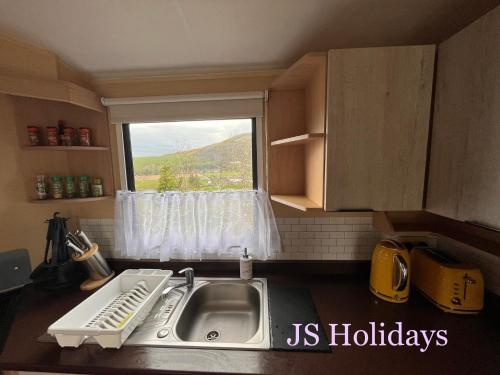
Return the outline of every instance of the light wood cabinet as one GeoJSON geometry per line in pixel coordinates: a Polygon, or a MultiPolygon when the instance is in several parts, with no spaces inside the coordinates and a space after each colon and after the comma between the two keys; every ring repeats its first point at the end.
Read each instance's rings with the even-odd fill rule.
{"type": "Polygon", "coordinates": [[[436,86],[436,93],[426,209],[434,213],[463,221],[473,221],[500,229],[500,48],[500,9],[496,9],[469,26],[440,45],[436,86]]]}
{"type": "Polygon", "coordinates": [[[304,211],[323,209],[324,184],[324,149],[326,81],[326,53],[311,53],[306,55],[273,82],[269,92],[269,98],[267,108],[268,188],[272,200],[304,211]]]}
{"type": "Polygon", "coordinates": [[[307,54],[273,83],[269,93],[267,124],[268,146],[268,188],[272,200],[303,210],[316,209],[331,211],[361,211],[418,210],[422,210],[435,53],[435,46],[393,47],[332,50],[327,54],[307,54]]]}
{"type": "Polygon", "coordinates": [[[412,46],[331,50],[328,56],[327,120],[325,182],[325,209],[329,211],[348,210],[373,210],[378,211],[401,210],[417,210],[422,209],[426,162],[428,131],[432,92],[435,46],[412,46]]]}

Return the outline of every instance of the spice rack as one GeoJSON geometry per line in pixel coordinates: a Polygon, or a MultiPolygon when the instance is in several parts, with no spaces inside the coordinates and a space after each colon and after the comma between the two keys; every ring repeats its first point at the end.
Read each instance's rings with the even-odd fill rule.
{"type": "Polygon", "coordinates": [[[50,199],[57,200],[64,199],[73,200],[77,198],[85,199],[93,197],[98,198],[104,196],[103,192],[102,179],[97,177],[92,179],[87,176],[50,176],[50,192],[49,190],[45,175],[38,175],[36,178],[36,186],[37,200],[45,200],[50,199]]]}
{"type": "Polygon", "coordinates": [[[93,108],[63,101],[42,99],[17,95],[11,97],[15,110],[15,118],[19,147],[23,152],[19,154],[19,162],[24,175],[24,184],[28,202],[35,204],[77,204],[107,200],[114,195],[114,190],[109,129],[108,130],[107,113],[100,108],[93,108]],[[81,176],[98,177],[102,179],[103,191],[103,196],[93,197],[93,196],[55,199],[37,199],[36,188],[36,175],[45,175],[46,186],[50,187],[50,176],[81,176]],[[75,129],[74,139],[75,145],[67,146],[63,145],[47,146],[47,140],[46,127],[55,127],[59,120],[63,120],[66,126],[75,129]],[[76,129],[81,128],[90,128],[90,146],[80,146],[76,129]],[[27,126],[35,126],[40,129],[39,136],[41,145],[31,145],[27,130],[27,126]]]}

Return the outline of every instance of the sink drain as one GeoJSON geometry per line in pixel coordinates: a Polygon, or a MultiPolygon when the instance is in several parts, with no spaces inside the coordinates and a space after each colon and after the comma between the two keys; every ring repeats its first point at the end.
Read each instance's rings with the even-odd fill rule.
{"type": "Polygon", "coordinates": [[[209,341],[213,341],[217,340],[220,336],[220,333],[218,331],[214,330],[210,331],[206,334],[206,339],[209,341]]]}

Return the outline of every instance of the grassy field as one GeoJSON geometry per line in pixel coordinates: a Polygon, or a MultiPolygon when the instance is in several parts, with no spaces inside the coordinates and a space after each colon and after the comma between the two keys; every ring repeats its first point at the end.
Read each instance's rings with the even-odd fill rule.
{"type": "Polygon", "coordinates": [[[160,176],[159,175],[149,176],[143,176],[135,175],[135,182],[136,190],[157,190],[160,176]]]}
{"type": "Polygon", "coordinates": [[[173,190],[190,191],[214,191],[230,189],[249,189],[253,188],[252,169],[251,134],[243,134],[205,147],[176,153],[152,157],[139,157],[133,159],[136,190],[159,190],[160,171],[163,166],[168,167],[172,178],[178,182],[178,188],[173,190]]]}

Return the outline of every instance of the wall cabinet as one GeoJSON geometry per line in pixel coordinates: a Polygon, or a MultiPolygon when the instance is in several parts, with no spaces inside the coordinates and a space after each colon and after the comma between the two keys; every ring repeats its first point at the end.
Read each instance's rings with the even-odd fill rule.
{"type": "Polygon", "coordinates": [[[325,203],[326,210],[361,210],[368,209],[378,211],[403,210],[417,210],[422,208],[425,172],[434,62],[434,46],[406,46],[395,47],[331,50],[328,57],[327,140],[325,179],[326,186],[325,203]]]}
{"type": "MultiPolygon", "coordinates": [[[[394,47],[330,50],[327,57],[317,55],[316,60],[305,57],[277,79],[270,91],[268,106],[269,166],[268,170],[269,188],[272,199],[287,204],[282,195],[299,196],[311,201],[311,207],[332,211],[349,210],[417,210],[422,209],[435,53],[435,46],[406,46],[394,47]],[[299,88],[293,84],[298,79],[297,66],[312,72],[299,88]],[[277,150],[278,145],[284,145],[289,136],[289,146],[277,150]]],[[[289,206],[302,208],[292,202],[289,206]]]]}
{"type": "Polygon", "coordinates": [[[436,86],[436,93],[426,209],[434,213],[463,221],[473,221],[500,229],[500,51],[498,47],[500,40],[500,10],[496,10],[472,24],[440,45],[436,86]]]}

